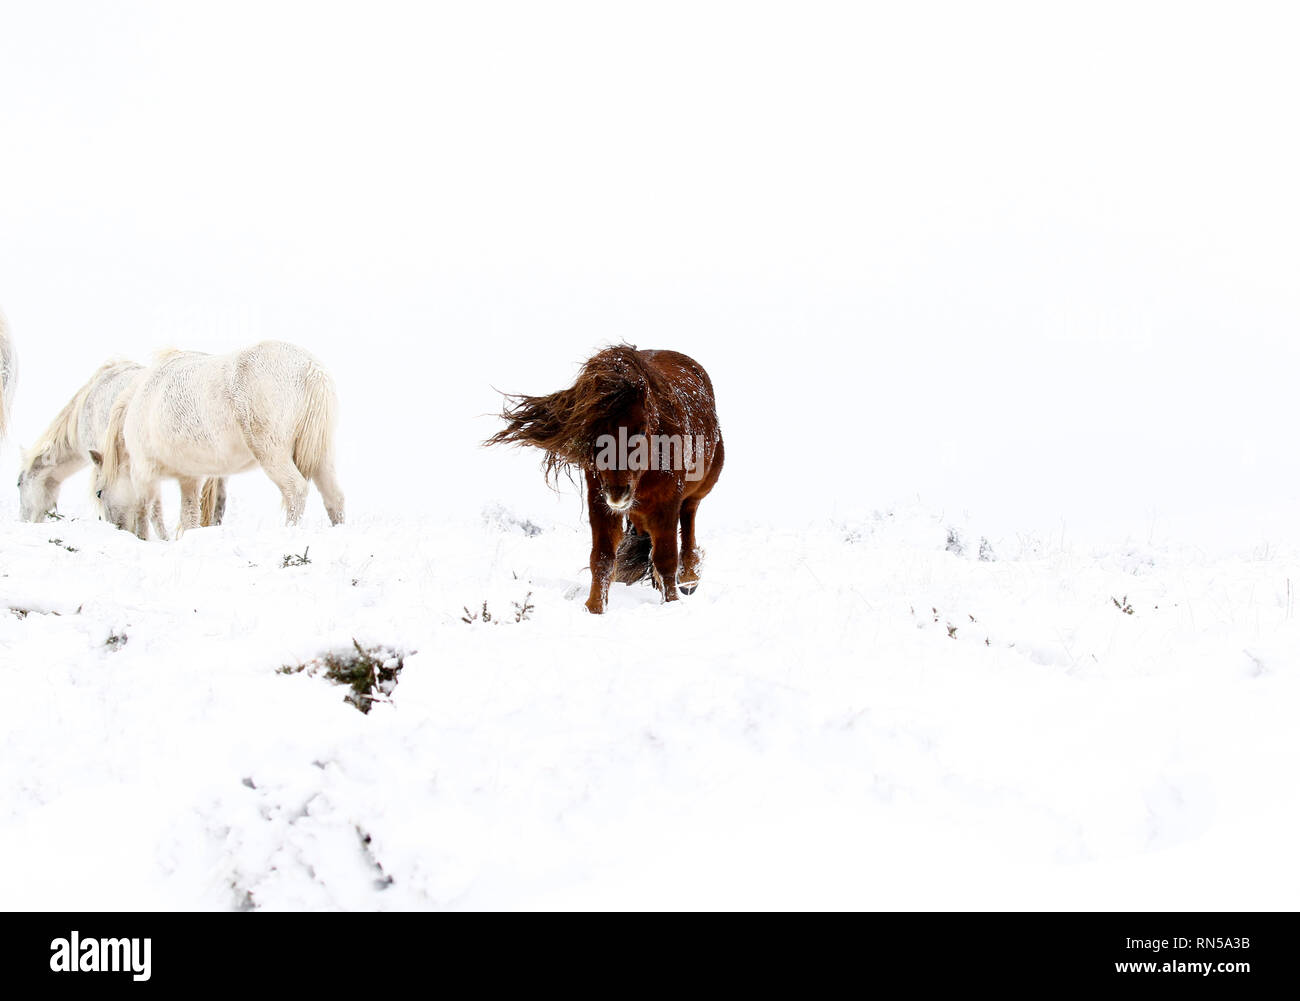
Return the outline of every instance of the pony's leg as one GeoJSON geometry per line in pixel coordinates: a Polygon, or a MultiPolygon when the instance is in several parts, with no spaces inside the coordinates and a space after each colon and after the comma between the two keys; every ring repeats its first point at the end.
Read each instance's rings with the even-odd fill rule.
{"type": "Polygon", "coordinates": [[[286,512],[286,525],[296,526],[303,515],[308,488],[308,482],[293,460],[292,446],[283,451],[272,451],[253,423],[244,423],[243,434],[246,444],[264,471],[281,492],[286,512]]]}
{"type": "Polygon", "coordinates": [[[337,480],[333,464],[332,458],[326,458],[314,474],[313,480],[320,492],[332,525],[341,524],[344,520],[344,496],[337,480]]]}
{"type": "Polygon", "coordinates": [[[699,577],[699,554],[695,539],[695,515],[701,499],[696,498],[683,501],[680,516],[681,540],[681,570],[679,574],[679,587],[682,594],[688,596],[694,593],[698,585],[699,577]]]}
{"type": "Polygon", "coordinates": [[[216,478],[214,487],[215,501],[211,521],[211,525],[218,526],[223,523],[227,502],[227,478],[216,478]]]}
{"type": "Polygon", "coordinates": [[[169,535],[165,526],[163,507],[160,493],[155,491],[149,505],[150,518],[156,535],[162,541],[169,541],[169,535]]]}
{"type": "Polygon", "coordinates": [[[145,500],[138,503],[133,510],[133,523],[131,527],[138,539],[144,541],[148,540],[149,508],[149,501],[145,500]]]}
{"type": "Polygon", "coordinates": [[[607,604],[609,587],[616,560],[616,553],[623,534],[623,516],[610,511],[603,499],[599,485],[592,474],[587,473],[587,492],[590,524],[592,533],[592,547],[590,561],[592,584],[586,606],[592,614],[602,614],[607,604]]]}
{"type": "Polygon", "coordinates": [[[202,481],[196,478],[180,478],[179,482],[181,494],[180,515],[177,531],[178,540],[186,531],[200,527],[201,520],[200,513],[200,489],[202,481]]]}
{"type": "Polygon", "coordinates": [[[678,517],[676,511],[671,516],[658,518],[649,526],[652,540],[651,560],[656,587],[662,592],[665,601],[674,601],[678,599],[677,577],[679,566],[678,539],[677,535],[678,517]]]}
{"type": "Polygon", "coordinates": [[[290,526],[296,526],[303,515],[308,488],[308,482],[295,465],[291,456],[287,456],[270,461],[261,460],[265,472],[281,491],[286,510],[286,523],[290,526]]]}

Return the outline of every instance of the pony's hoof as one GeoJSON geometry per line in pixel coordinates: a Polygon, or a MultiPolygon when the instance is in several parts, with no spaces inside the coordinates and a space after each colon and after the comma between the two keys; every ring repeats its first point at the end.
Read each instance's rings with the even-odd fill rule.
{"type": "Polygon", "coordinates": [[[693,582],[689,583],[683,583],[678,585],[679,592],[687,597],[694,594],[698,586],[698,582],[693,582]]]}

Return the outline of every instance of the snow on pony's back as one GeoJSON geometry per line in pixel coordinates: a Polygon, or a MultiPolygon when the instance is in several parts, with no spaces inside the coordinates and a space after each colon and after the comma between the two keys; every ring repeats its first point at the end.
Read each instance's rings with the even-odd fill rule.
{"type": "Polygon", "coordinates": [[[0,442],[7,436],[16,382],[17,368],[16,356],[4,314],[0,311],[0,442]]]}
{"type": "Polygon", "coordinates": [[[96,467],[94,487],[104,518],[143,537],[144,507],[161,479],[174,478],[181,483],[181,531],[200,525],[199,485],[206,478],[228,476],[260,466],[282,492],[289,524],[296,524],[303,514],[309,481],[317,483],[332,524],[343,521],[344,499],[335,475],[333,439],[338,407],[333,381],[319,361],[301,347],[268,340],[225,356],[170,349],[157,357],[134,390],[118,399],[110,417],[103,454],[91,455],[96,467]]]}

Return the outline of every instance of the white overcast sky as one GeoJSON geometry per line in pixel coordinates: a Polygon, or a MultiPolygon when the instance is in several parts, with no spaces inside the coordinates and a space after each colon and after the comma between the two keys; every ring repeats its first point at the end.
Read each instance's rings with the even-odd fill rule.
{"type": "Polygon", "coordinates": [[[913,497],[1009,531],[1042,527],[1146,533],[1167,526],[1285,532],[1300,495],[1295,442],[1300,268],[1300,35],[1288,5],[1045,3],[18,3],[0,2],[0,297],[23,359],[15,437],[29,442],[96,365],[112,353],[144,359],[163,345],[222,351],[268,336],[313,349],[337,375],[345,409],[344,468],[353,512],[410,503],[409,483],[431,513],[495,499],[524,508],[548,502],[532,457],[480,452],[497,388],[541,392],[564,387],[583,358],[613,339],[689,352],[713,373],[729,454],[716,514],[739,520],[863,512],[913,497]]]}

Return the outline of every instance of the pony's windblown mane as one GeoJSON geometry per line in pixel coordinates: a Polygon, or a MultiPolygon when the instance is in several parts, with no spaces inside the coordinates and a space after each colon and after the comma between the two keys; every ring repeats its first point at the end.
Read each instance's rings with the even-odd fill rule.
{"type": "Polygon", "coordinates": [[[112,484],[122,474],[126,467],[128,458],[125,446],[124,427],[126,411],[131,399],[132,393],[123,393],[113,405],[105,434],[104,449],[102,457],[102,471],[106,482],[112,484]]]}
{"type": "Polygon", "coordinates": [[[506,394],[501,416],[507,426],[486,440],[483,445],[509,444],[534,446],[546,453],[542,464],[549,481],[558,473],[588,466],[592,458],[599,431],[637,402],[646,408],[647,422],[655,421],[658,395],[653,391],[657,378],[641,359],[634,345],[622,344],[604,349],[585,363],[573,387],[544,396],[506,394]]]}

